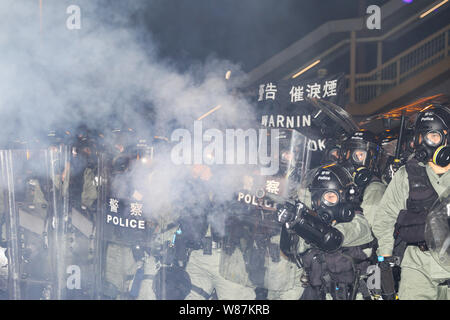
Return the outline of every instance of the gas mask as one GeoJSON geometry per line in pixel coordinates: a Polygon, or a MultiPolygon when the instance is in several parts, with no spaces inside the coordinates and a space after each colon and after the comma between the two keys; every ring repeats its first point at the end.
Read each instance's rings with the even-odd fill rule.
{"type": "Polygon", "coordinates": [[[310,186],[312,205],[313,210],[316,211],[320,219],[329,225],[335,220],[337,223],[350,222],[353,218],[355,214],[355,207],[354,202],[349,200],[352,194],[356,194],[357,192],[350,175],[345,168],[337,165],[324,167],[316,174],[310,186]]]}
{"type": "Polygon", "coordinates": [[[353,203],[341,202],[337,199],[336,202],[330,202],[328,198],[339,199],[336,191],[332,190],[327,190],[313,196],[313,208],[317,213],[320,219],[326,223],[331,224],[334,220],[338,223],[348,222],[352,221],[355,214],[353,203]],[[319,201],[315,200],[319,198],[319,201]]]}
{"type": "Polygon", "coordinates": [[[321,161],[324,164],[336,163],[339,159],[340,151],[341,147],[337,141],[333,140],[327,140],[325,144],[325,151],[321,161]]]}
{"type": "Polygon", "coordinates": [[[340,164],[346,168],[352,175],[354,183],[360,188],[363,188],[369,184],[373,176],[376,159],[379,149],[373,134],[367,131],[359,131],[356,132],[344,142],[342,147],[340,164]]]}
{"type": "Polygon", "coordinates": [[[351,159],[348,159],[341,164],[350,172],[352,172],[354,182],[357,186],[362,188],[368,185],[368,184],[372,178],[373,174],[371,170],[368,167],[364,166],[366,160],[359,160],[367,158],[367,151],[359,149],[352,150],[347,150],[350,154],[351,159]]]}
{"type": "Polygon", "coordinates": [[[419,113],[415,123],[414,136],[415,157],[419,161],[425,163],[431,161],[435,164],[441,167],[447,167],[450,163],[449,128],[448,124],[450,120],[450,111],[448,107],[434,106],[419,113]]]}
{"type": "Polygon", "coordinates": [[[450,163],[450,147],[448,144],[448,140],[449,138],[447,130],[424,130],[416,133],[414,143],[416,148],[415,155],[416,159],[421,162],[425,163],[431,161],[435,164],[441,167],[447,167],[450,163]]]}

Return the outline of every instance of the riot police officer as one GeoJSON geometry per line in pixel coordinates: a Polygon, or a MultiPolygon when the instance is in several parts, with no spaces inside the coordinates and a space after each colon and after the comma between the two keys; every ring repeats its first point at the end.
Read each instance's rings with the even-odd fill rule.
{"type": "Polygon", "coordinates": [[[353,184],[353,180],[348,171],[339,165],[334,164],[320,167],[314,176],[309,186],[311,196],[312,210],[308,209],[301,201],[288,202],[278,210],[278,217],[283,226],[280,242],[280,246],[286,256],[299,265],[303,270],[302,280],[306,286],[301,299],[329,299],[344,300],[355,299],[358,292],[362,293],[363,297],[369,299],[367,288],[360,280],[360,276],[365,274],[368,266],[372,262],[374,250],[374,239],[371,234],[369,224],[362,214],[362,210],[352,199],[357,187],[353,184]]]}
{"type": "Polygon", "coordinates": [[[377,165],[380,149],[376,137],[372,132],[365,130],[360,130],[355,132],[342,143],[341,153],[339,163],[349,171],[353,177],[354,183],[358,186],[362,209],[366,218],[370,225],[372,225],[377,207],[387,186],[381,182],[377,165]]]}
{"type": "Polygon", "coordinates": [[[415,122],[414,137],[415,156],[395,173],[381,201],[374,221],[373,230],[379,242],[378,254],[384,256],[402,256],[401,264],[402,272],[399,290],[399,299],[449,299],[448,288],[446,284],[450,277],[450,273],[438,265],[431,256],[424,238],[425,221],[433,203],[450,185],[449,173],[450,163],[449,129],[450,115],[449,106],[432,105],[419,113],[415,122]]]}
{"type": "MultiPolygon", "coordinates": [[[[234,282],[224,277],[220,271],[221,265],[222,253],[225,248],[224,238],[225,230],[225,221],[228,208],[224,203],[219,203],[215,194],[211,192],[210,184],[218,183],[210,167],[203,165],[194,165],[191,169],[191,176],[184,181],[188,190],[184,196],[184,203],[180,208],[183,212],[180,220],[181,238],[180,245],[186,248],[188,253],[188,259],[186,259],[186,271],[190,276],[192,288],[185,300],[212,299],[215,295],[220,300],[236,299],[241,300],[252,300],[256,297],[253,288],[234,282]]],[[[245,268],[234,271],[246,274],[245,268]]],[[[237,256],[242,263],[242,255],[237,256]]]]}
{"type": "MultiPolygon", "coordinates": [[[[136,145],[124,144],[128,139],[121,135],[113,144],[115,153],[111,155],[109,183],[106,202],[106,213],[103,220],[104,228],[104,262],[105,266],[103,283],[104,287],[103,293],[105,298],[120,299],[182,299],[186,296],[160,294],[161,276],[165,278],[169,273],[166,268],[161,268],[169,264],[167,256],[168,247],[173,245],[172,240],[178,226],[175,222],[177,219],[168,196],[157,198],[163,195],[157,188],[162,188],[162,184],[166,171],[162,171],[161,158],[167,155],[156,152],[153,144],[149,143],[150,139],[139,138],[136,145]]],[[[130,130],[126,129],[124,134],[128,135],[130,130]]],[[[164,147],[159,147],[159,151],[163,152],[164,147]]]]}
{"type": "Polygon", "coordinates": [[[134,132],[126,129],[114,129],[112,140],[108,145],[109,149],[107,189],[104,207],[105,211],[102,223],[103,232],[102,239],[103,265],[102,276],[102,297],[112,299],[130,299],[131,282],[138,269],[142,266],[143,250],[147,236],[148,227],[145,220],[142,216],[144,212],[142,201],[142,194],[136,193],[133,187],[133,165],[137,158],[135,146],[132,142],[134,132]]]}

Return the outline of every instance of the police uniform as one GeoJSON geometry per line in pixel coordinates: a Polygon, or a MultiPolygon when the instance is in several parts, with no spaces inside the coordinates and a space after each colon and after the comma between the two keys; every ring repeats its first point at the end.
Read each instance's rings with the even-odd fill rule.
{"type": "Polygon", "coordinates": [[[387,186],[378,179],[374,179],[365,187],[361,204],[361,208],[363,209],[363,215],[367,220],[370,226],[373,226],[375,218],[378,208],[387,186]]]}
{"type": "MultiPolygon", "coordinates": [[[[295,300],[300,297],[298,288],[300,285],[300,279],[297,266],[282,256],[279,245],[280,241],[280,225],[273,218],[258,210],[249,208],[248,215],[254,214],[250,220],[246,220],[245,214],[238,217],[233,217],[231,221],[235,221],[230,226],[230,231],[226,232],[226,246],[221,260],[220,273],[227,279],[252,290],[257,290],[262,289],[267,290],[267,299],[272,300],[295,300]],[[264,215],[265,219],[261,219],[261,215],[264,215]]],[[[257,298],[249,289],[248,292],[253,298],[257,298]]]]}
{"type": "Polygon", "coordinates": [[[292,220],[292,212],[298,210],[294,221],[290,228],[288,223],[284,224],[281,243],[283,250],[291,259],[298,262],[303,277],[307,284],[301,288],[302,299],[349,299],[351,296],[349,288],[355,288],[355,278],[358,291],[358,298],[362,298],[360,292],[368,299],[368,293],[364,284],[360,284],[359,276],[365,274],[367,266],[372,262],[374,241],[369,223],[357,208],[344,200],[353,183],[349,172],[340,166],[334,165],[319,168],[310,186],[311,195],[303,190],[299,193],[306,201],[312,204],[315,214],[298,214],[305,211],[305,204],[300,201],[295,206],[288,210],[284,207],[279,210],[279,221],[292,220]],[[337,203],[325,205],[323,195],[331,192],[336,195],[337,203]],[[348,210],[342,210],[338,208],[353,208],[348,210]],[[355,271],[359,269],[360,275],[355,271]]]}
{"type": "Polygon", "coordinates": [[[437,106],[433,104],[418,114],[415,125],[414,136],[415,158],[411,159],[395,173],[381,201],[374,223],[373,230],[379,242],[378,255],[393,255],[401,257],[401,277],[398,295],[400,299],[450,299],[448,283],[450,273],[444,269],[432,258],[425,241],[425,225],[427,216],[431,209],[433,204],[450,186],[450,173],[448,169],[450,161],[449,131],[450,111],[447,107],[437,106]],[[434,170],[443,172],[438,175],[434,170]]]}
{"type": "Polygon", "coordinates": [[[384,193],[386,186],[376,174],[379,155],[379,147],[378,142],[375,136],[372,132],[365,130],[360,130],[355,132],[343,142],[341,150],[340,158],[338,162],[349,170],[353,177],[353,181],[358,187],[361,194],[359,199],[363,213],[370,225],[372,226],[377,207],[384,193]],[[357,156],[357,152],[364,153],[365,155],[363,160],[357,156]]]}
{"type": "MultiPolygon", "coordinates": [[[[294,263],[281,253],[280,258],[278,262],[275,262],[267,255],[265,263],[266,269],[264,281],[264,287],[268,289],[267,300],[299,300],[303,291],[301,280],[302,270],[294,263]]],[[[276,245],[279,251],[280,235],[270,237],[271,244],[276,245]]]]}
{"type": "MultiPolygon", "coordinates": [[[[370,225],[369,224],[363,215],[357,213],[351,222],[336,224],[335,228],[341,232],[344,240],[342,244],[342,248],[349,248],[367,245],[367,244],[371,243],[374,239],[371,233],[370,225]]],[[[297,253],[301,255],[305,253],[309,249],[311,249],[311,245],[308,244],[304,239],[300,238],[300,240],[297,246],[297,253]]],[[[367,258],[371,256],[373,252],[371,247],[362,249],[367,258]]],[[[332,298],[331,294],[327,292],[326,297],[327,300],[331,300],[332,298]]],[[[302,276],[305,271],[303,268],[299,268],[299,272],[302,276]]],[[[357,299],[363,299],[362,295],[358,292],[357,299]]],[[[301,286],[300,297],[304,291],[304,287],[301,286]]],[[[364,287],[364,284],[360,285],[364,287]]]]}
{"type": "MultiPolygon", "coordinates": [[[[124,299],[155,300],[156,296],[153,284],[156,275],[161,267],[160,254],[165,245],[171,242],[178,226],[174,223],[178,218],[173,212],[169,203],[164,208],[165,212],[159,212],[155,213],[153,218],[145,220],[145,230],[141,230],[125,228],[118,226],[112,227],[115,231],[107,246],[106,253],[104,294],[114,299],[124,299]]],[[[141,199],[135,191],[131,197],[131,201],[139,201],[141,199]]],[[[124,204],[119,202],[119,206],[124,204]]]]}
{"type": "MultiPolygon", "coordinates": [[[[399,299],[450,299],[448,287],[445,285],[440,286],[439,284],[450,278],[450,273],[442,268],[431,256],[429,252],[425,251],[417,246],[408,246],[405,251],[401,264],[402,271],[399,292],[399,299]]],[[[392,255],[394,246],[394,227],[401,210],[405,210],[409,192],[408,174],[405,167],[401,167],[394,175],[391,182],[388,186],[379,206],[373,227],[373,231],[378,240],[379,246],[378,255],[392,255]]],[[[420,163],[420,166],[426,168],[426,173],[434,190],[440,195],[450,186],[450,170],[440,176],[434,172],[430,165],[424,165],[420,163]]]]}
{"type": "Polygon", "coordinates": [[[149,243],[141,243],[142,247],[146,246],[140,250],[141,256],[138,257],[133,254],[133,247],[115,243],[109,244],[106,255],[106,265],[105,280],[114,285],[118,291],[115,297],[117,299],[156,300],[156,296],[153,284],[155,278],[161,266],[159,255],[161,248],[164,244],[172,240],[177,228],[166,219],[171,215],[167,213],[167,216],[157,219],[157,230],[149,243]]]}
{"type": "MultiPolygon", "coordinates": [[[[211,254],[205,254],[203,249],[193,250],[190,254],[186,269],[191,279],[193,288],[185,300],[199,300],[210,299],[214,289],[219,300],[255,300],[254,288],[246,286],[230,280],[221,275],[225,271],[220,269],[225,265],[231,264],[224,264],[221,260],[223,259],[222,248],[223,243],[214,241],[212,247],[211,254]]],[[[234,268],[233,273],[247,277],[247,273],[245,269],[245,264],[242,253],[236,249],[231,258],[234,268]]]]}

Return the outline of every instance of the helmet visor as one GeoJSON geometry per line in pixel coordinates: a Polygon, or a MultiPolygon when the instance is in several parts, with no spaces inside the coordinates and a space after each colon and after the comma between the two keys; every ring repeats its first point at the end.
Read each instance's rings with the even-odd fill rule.
{"type": "Polygon", "coordinates": [[[333,148],[328,152],[328,156],[327,160],[334,162],[339,160],[339,152],[340,152],[339,148],[333,148]]]}
{"type": "Polygon", "coordinates": [[[339,201],[339,196],[337,192],[335,191],[327,191],[323,193],[321,198],[321,202],[327,206],[335,206],[339,201]]]}
{"type": "Polygon", "coordinates": [[[441,145],[443,141],[443,137],[441,133],[438,131],[432,130],[434,131],[431,131],[427,132],[424,139],[426,144],[432,147],[436,147],[441,145]]]}
{"type": "Polygon", "coordinates": [[[352,158],[353,162],[357,164],[362,165],[364,164],[367,157],[367,151],[362,149],[356,149],[352,151],[352,158]]]}

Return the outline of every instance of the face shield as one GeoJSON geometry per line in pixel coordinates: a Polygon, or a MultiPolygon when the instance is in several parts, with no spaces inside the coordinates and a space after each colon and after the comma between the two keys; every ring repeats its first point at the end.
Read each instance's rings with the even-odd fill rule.
{"type": "Polygon", "coordinates": [[[363,167],[366,162],[367,156],[367,151],[365,150],[360,149],[356,149],[351,152],[351,157],[353,162],[363,167]]]}
{"type": "Polygon", "coordinates": [[[336,191],[332,190],[333,191],[327,191],[322,194],[321,199],[321,203],[331,207],[337,205],[339,202],[339,195],[336,191]]]}
{"type": "Polygon", "coordinates": [[[314,210],[316,210],[318,215],[321,220],[330,225],[334,221],[339,223],[344,222],[348,222],[352,220],[355,214],[354,209],[351,204],[343,199],[343,194],[341,194],[335,190],[314,190],[311,195],[312,205],[314,210]]]}
{"type": "Polygon", "coordinates": [[[330,149],[330,151],[328,153],[328,160],[331,162],[337,162],[339,158],[339,154],[340,150],[338,147],[337,147],[330,149]]]}
{"type": "Polygon", "coordinates": [[[414,144],[415,148],[415,155],[418,160],[424,163],[428,161],[431,161],[437,165],[442,167],[446,167],[450,162],[450,146],[448,146],[448,134],[447,130],[429,130],[416,133],[414,144]]]}
{"type": "Polygon", "coordinates": [[[346,169],[340,166],[331,166],[328,168],[323,169],[316,174],[310,186],[312,206],[313,210],[315,210],[321,220],[328,224],[332,223],[333,221],[340,222],[348,222],[352,220],[354,216],[354,209],[349,198],[350,189],[353,189],[352,178],[346,169]]]}
{"type": "Polygon", "coordinates": [[[443,136],[440,131],[435,130],[431,130],[433,131],[430,131],[425,134],[424,141],[428,146],[433,147],[437,147],[443,144],[443,136]]]}
{"type": "Polygon", "coordinates": [[[370,167],[370,158],[372,153],[370,148],[368,144],[361,142],[357,143],[353,142],[348,142],[343,145],[342,151],[342,155],[341,157],[343,161],[350,162],[355,168],[364,167],[370,167]]]}
{"type": "Polygon", "coordinates": [[[112,173],[115,174],[123,173],[127,171],[130,167],[132,161],[132,157],[128,154],[122,153],[115,157],[112,161],[112,173]]]}
{"type": "Polygon", "coordinates": [[[450,113],[449,108],[433,108],[419,114],[415,123],[414,137],[415,157],[419,162],[426,163],[430,161],[439,166],[444,167],[450,164],[450,146],[448,146],[448,142],[449,138],[448,133],[448,121],[450,113]]]}
{"type": "Polygon", "coordinates": [[[376,145],[369,142],[357,141],[349,141],[344,143],[341,158],[341,164],[349,170],[353,177],[353,180],[357,186],[362,188],[368,184],[373,176],[376,165],[376,156],[377,152],[376,145]]]}

